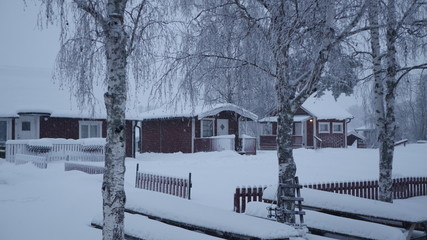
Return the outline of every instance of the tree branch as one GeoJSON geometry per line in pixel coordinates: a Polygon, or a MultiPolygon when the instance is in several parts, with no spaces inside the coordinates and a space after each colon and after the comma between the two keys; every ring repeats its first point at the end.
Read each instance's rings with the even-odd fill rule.
{"type": "Polygon", "coordinates": [[[107,22],[101,14],[96,10],[94,5],[92,4],[89,5],[87,1],[83,0],[74,0],[74,3],[76,3],[77,7],[81,9],[91,15],[103,28],[105,31],[107,24],[107,22]]]}

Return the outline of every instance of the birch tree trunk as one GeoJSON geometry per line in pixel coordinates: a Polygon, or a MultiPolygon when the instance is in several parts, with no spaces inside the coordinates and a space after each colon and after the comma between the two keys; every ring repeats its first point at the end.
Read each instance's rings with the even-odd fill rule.
{"type": "Polygon", "coordinates": [[[104,96],[107,113],[107,141],[105,163],[105,169],[102,187],[103,201],[103,213],[104,217],[103,228],[103,240],[124,239],[124,209],[126,198],[124,188],[125,160],[125,114],[127,95],[126,67],[127,63],[127,54],[126,52],[127,38],[124,27],[123,19],[126,1],[109,0],[107,6],[107,25],[104,29],[106,32],[105,40],[107,71],[107,80],[108,88],[104,96]]]}
{"type": "Polygon", "coordinates": [[[289,100],[290,96],[287,92],[289,92],[289,86],[286,85],[284,80],[278,80],[276,87],[276,92],[278,100],[278,106],[277,145],[278,168],[279,170],[278,174],[279,184],[277,192],[277,200],[279,211],[282,213],[277,215],[277,221],[281,222],[295,223],[295,214],[286,214],[287,211],[295,211],[295,201],[291,200],[286,200],[285,197],[291,198],[295,197],[295,189],[286,186],[293,185],[296,174],[296,164],[293,157],[292,129],[293,123],[293,118],[295,110],[293,109],[289,100]]]}
{"type": "Polygon", "coordinates": [[[387,7],[386,48],[387,46],[386,63],[385,94],[384,98],[385,106],[384,122],[381,126],[380,131],[380,145],[379,149],[380,153],[379,170],[379,201],[391,202],[393,201],[392,190],[392,171],[395,135],[396,131],[395,114],[395,91],[397,67],[396,54],[396,49],[395,45],[397,36],[396,25],[397,25],[396,18],[396,8],[394,0],[389,0],[387,7]]]}

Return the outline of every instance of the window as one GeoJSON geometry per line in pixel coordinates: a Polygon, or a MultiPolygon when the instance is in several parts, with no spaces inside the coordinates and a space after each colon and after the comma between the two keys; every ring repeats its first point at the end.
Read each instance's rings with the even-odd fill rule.
{"type": "Polygon", "coordinates": [[[319,122],[319,133],[330,133],[329,124],[328,122],[319,122]]]}
{"type": "Polygon", "coordinates": [[[0,142],[6,142],[7,138],[7,121],[0,121],[0,142]]]}
{"type": "Polygon", "coordinates": [[[302,136],[302,123],[300,122],[294,122],[293,135],[296,136],[302,136]]]}
{"type": "Polygon", "coordinates": [[[333,133],[343,133],[343,123],[334,122],[333,125],[333,130],[332,128],[333,133]]]}
{"type": "Polygon", "coordinates": [[[29,121],[22,121],[22,123],[21,130],[24,131],[31,131],[31,122],[29,121]]]}
{"type": "Polygon", "coordinates": [[[214,135],[214,120],[212,119],[208,119],[210,120],[204,120],[200,121],[202,122],[202,137],[210,137],[214,135]]]}
{"type": "Polygon", "coordinates": [[[99,138],[101,137],[102,127],[102,123],[99,121],[80,121],[79,124],[79,134],[80,138],[99,138]]]}
{"type": "Polygon", "coordinates": [[[261,128],[262,135],[273,135],[272,130],[272,123],[268,122],[264,123],[261,123],[261,124],[262,130],[261,128]]]}

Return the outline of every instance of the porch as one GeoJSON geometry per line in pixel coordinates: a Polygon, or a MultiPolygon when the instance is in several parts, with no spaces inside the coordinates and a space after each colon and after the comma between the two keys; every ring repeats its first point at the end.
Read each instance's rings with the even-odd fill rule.
{"type": "Polygon", "coordinates": [[[242,154],[251,155],[256,155],[256,138],[249,136],[242,136],[237,139],[235,135],[222,135],[218,136],[209,137],[201,138],[194,138],[194,152],[204,152],[223,151],[228,150],[237,151],[242,154]]]}

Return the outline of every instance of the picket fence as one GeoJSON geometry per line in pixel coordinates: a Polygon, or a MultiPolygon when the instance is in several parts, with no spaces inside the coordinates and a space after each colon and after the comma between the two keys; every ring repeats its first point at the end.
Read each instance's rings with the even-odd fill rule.
{"type": "Polygon", "coordinates": [[[25,164],[29,162],[30,162],[35,166],[41,169],[46,169],[47,167],[47,162],[46,157],[40,156],[36,156],[21,154],[16,154],[15,159],[15,164],[18,165],[25,164]]]}
{"type": "MultiPolygon", "coordinates": [[[[331,192],[352,195],[358,197],[376,200],[378,200],[378,180],[373,181],[340,182],[336,183],[308,184],[302,186],[308,188],[331,192]]],[[[427,177],[407,177],[405,178],[401,178],[393,179],[393,199],[404,199],[419,196],[427,196],[427,177]]],[[[245,211],[246,203],[252,201],[257,201],[268,202],[263,199],[263,191],[267,186],[259,187],[248,187],[236,188],[234,196],[234,211],[240,213],[245,211]]]]}
{"type": "Polygon", "coordinates": [[[139,165],[137,165],[135,187],[147,190],[159,192],[176,196],[187,199],[191,199],[191,190],[192,186],[191,177],[191,173],[189,173],[188,179],[171,177],[139,172],[139,165]]]}
{"type": "Polygon", "coordinates": [[[64,171],[70,171],[75,170],[83,172],[90,174],[103,174],[104,172],[104,167],[89,165],[82,164],[78,163],[74,163],[66,162],[64,164],[64,171]]]}
{"type": "Polygon", "coordinates": [[[45,157],[47,162],[66,160],[67,161],[83,161],[100,162],[104,161],[105,155],[105,144],[101,140],[103,139],[81,139],[77,140],[65,139],[39,139],[35,140],[7,140],[5,149],[6,161],[11,162],[15,162],[16,156],[20,154],[23,155],[45,157]]]}

